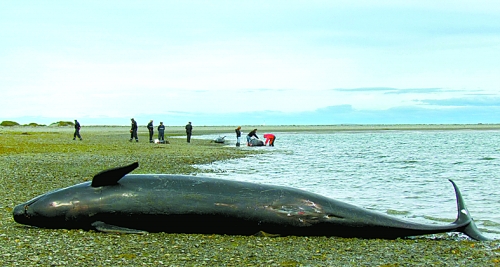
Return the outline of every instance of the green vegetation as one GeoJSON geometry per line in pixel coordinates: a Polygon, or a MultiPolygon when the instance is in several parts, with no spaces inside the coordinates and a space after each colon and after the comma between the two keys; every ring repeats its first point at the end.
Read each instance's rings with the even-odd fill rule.
{"type": "Polygon", "coordinates": [[[45,126],[45,125],[32,122],[33,123],[30,123],[24,126],[36,127],[43,126],[45,126]]]}
{"type": "Polygon", "coordinates": [[[18,126],[19,124],[19,123],[12,121],[2,121],[0,124],[0,126],[18,126]]]}
{"type": "Polygon", "coordinates": [[[58,126],[62,127],[67,126],[74,126],[74,122],[68,121],[60,121],[50,124],[50,126],[58,126]]]}

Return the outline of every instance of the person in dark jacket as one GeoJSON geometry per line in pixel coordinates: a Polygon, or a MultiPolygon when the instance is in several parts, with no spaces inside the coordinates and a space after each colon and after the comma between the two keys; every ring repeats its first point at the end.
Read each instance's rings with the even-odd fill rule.
{"type": "Polygon", "coordinates": [[[149,133],[149,142],[152,143],[153,143],[153,138],[152,140],[154,133],[154,131],[153,120],[149,120],[151,121],[147,124],[147,126],[149,133]]]}
{"type": "Polygon", "coordinates": [[[164,143],[164,137],[165,125],[164,127],[163,122],[160,122],[160,124],[157,129],[158,129],[158,138],[160,143],[164,143]]]}
{"type": "Polygon", "coordinates": [[[74,120],[75,124],[74,126],[75,128],[74,136],[73,140],[76,140],[76,136],[77,137],[81,140],[82,140],[81,136],[79,132],[81,127],[79,122],[76,120],[74,120]]]}
{"type": "Polygon", "coordinates": [[[135,118],[131,118],[131,128],[130,130],[131,136],[129,141],[131,142],[133,139],[134,137],[137,143],[138,141],[138,137],[137,132],[138,128],[137,123],[134,119],[135,118]]]}
{"type": "Polygon", "coordinates": [[[253,137],[257,138],[258,139],[259,139],[257,135],[256,136],[257,129],[255,129],[253,130],[247,134],[247,146],[250,146],[250,139],[253,137]]]}
{"type": "Polygon", "coordinates": [[[187,137],[187,142],[190,143],[192,132],[192,126],[191,122],[187,122],[189,123],[185,126],[187,137]]]}
{"type": "Polygon", "coordinates": [[[237,141],[236,144],[237,148],[238,147],[240,146],[241,136],[241,126],[239,126],[235,129],[237,141]]]}

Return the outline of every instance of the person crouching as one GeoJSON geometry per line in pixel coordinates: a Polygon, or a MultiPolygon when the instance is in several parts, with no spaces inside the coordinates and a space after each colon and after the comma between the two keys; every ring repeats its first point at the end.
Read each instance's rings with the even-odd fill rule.
{"type": "Polygon", "coordinates": [[[265,139],[265,144],[266,146],[269,142],[269,146],[274,146],[274,142],[276,138],[277,137],[273,134],[267,133],[269,134],[264,134],[263,136],[265,139]]]}

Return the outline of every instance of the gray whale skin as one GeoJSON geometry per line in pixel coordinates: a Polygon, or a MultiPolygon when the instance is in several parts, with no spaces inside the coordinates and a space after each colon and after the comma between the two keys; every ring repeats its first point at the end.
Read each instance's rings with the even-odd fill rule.
{"type": "Polygon", "coordinates": [[[429,225],[405,221],[338,201],[316,194],[293,188],[194,176],[155,174],[128,174],[139,166],[137,162],[130,165],[103,171],[94,176],[92,182],[86,182],[44,194],[15,207],[13,213],[15,221],[21,224],[47,228],[81,229],[123,233],[138,233],[155,232],[248,235],[263,233],[285,236],[327,236],[392,239],[403,237],[448,232],[461,232],[476,240],[491,240],[481,234],[468,212],[459,190],[455,183],[450,180],[455,190],[457,200],[458,214],[456,221],[445,225],[429,225]]]}

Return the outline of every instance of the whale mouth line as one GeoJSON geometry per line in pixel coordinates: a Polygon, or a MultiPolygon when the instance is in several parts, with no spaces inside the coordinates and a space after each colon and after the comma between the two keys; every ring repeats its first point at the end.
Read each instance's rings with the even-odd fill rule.
{"type": "Polygon", "coordinates": [[[45,195],[41,195],[30,200],[23,204],[21,204],[15,207],[13,213],[15,222],[20,222],[20,223],[28,221],[31,217],[28,211],[29,210],[31,205],[38,201],[40,198],[44,196],[45,195]]]}

